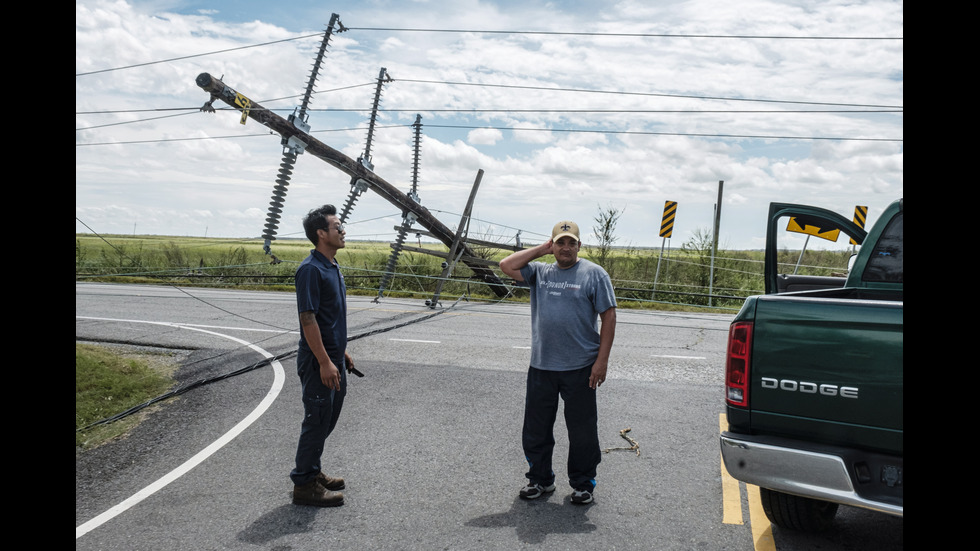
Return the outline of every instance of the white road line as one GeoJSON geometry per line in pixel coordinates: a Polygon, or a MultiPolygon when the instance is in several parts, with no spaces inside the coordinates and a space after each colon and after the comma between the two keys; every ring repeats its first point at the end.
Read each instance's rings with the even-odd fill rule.
{"type": "Polygon", "coordinates": [[[279,329],[250,328],[242,327],[221,326],[217,326],[194,324],[182,324],[182,327],[189,328],[204,328],[241,331],[258,332],[268,332],[280,334],[299,334],[299,330],[279,329]]]}
{"type": "Polygon", "coordinates": [[[708,358],[704,357],[686,356],[670,355],[651,355],[651,357],[659,358],[676,359],[685,359],[700,360],[704,360],[708,358]]]}
{"type": "Polygon", "coordinates": [[[196,324],[184,323],[178,324],[167,322],[153,322],[141,320],[119,319],[79,316],[75,319],[84,319],[100,321],[108,321],[134,323],[146,323],[178,326],[182,328],[192,329],[196,328],[259,332],[268,332],[286,334],[299,334],[299,330],[279,329],[251,328],[246,327],[220,326],[196,324]]]}
{"type": "MultiPolygon", "coordinates": [[[[274,381],[268,393],[253,411],[225,434],[181,465],[127,499],[94,518],[75,528],[77,539],[139,503],[192,469],[236,437],[255,421],[269,408],[283,388],[285,376],[283,366],[277,361],[273,361],[274,381]]],[[[175,323],[163,322],[153,322],[138,320],[116,320],[108,318],[96,318],[76,316],[76,319],[87,319],[134,323],[148,323],[198,331],[229,339],[249,347],[268,359],[274,355],[257,346],[232,336],[175,323]]]]}
{"type": "Polygon", "coordinates": [[[426,340],[410,339],[390,338],[389,341],[408,342],[421,343],[438,344],[442,342],[440,341],[426,340]]]}

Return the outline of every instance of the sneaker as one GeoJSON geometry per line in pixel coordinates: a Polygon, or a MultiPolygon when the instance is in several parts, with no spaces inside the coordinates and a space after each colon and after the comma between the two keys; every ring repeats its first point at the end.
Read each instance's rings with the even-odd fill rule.
{"type": "Polygon", "coordinates": [[[555,491],[556,487],[553,483],[547,486],[535,483],[529,483],[521,489],[519,494],[520,498],[528,500],[535,499],[545,494],[555,491]]]}
{"type": "Polygon", "coordinates": [[[323,507],[330,507],[343,505],[344,501],[344,497],[342,493],[328,490],[315,479],[304,485],[294,486],[293,495],[293,503],[299,505],[307,505],[323,507]]]}
{"type": "Polygon", "coordinates": [[[587,504],[593,502],[593,496],[590,490],[574,490],[571,496],[571,502],[575,504],[587,504]]]}
{"type": "Polygon", "coordinates": [[[320,472],[317,476],[316,480],[319,481],[322,486],[328,490],[335,491],[345,489],[345,482],[343,478],[336,478],[327,476],[320,472]]]}

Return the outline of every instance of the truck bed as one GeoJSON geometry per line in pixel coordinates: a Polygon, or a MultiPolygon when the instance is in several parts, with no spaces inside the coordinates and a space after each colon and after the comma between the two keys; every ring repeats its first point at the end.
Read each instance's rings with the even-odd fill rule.
{"type": "MultiPolygon", "coordinates": [[[[900,292],[868,289],[834,289],[828,290],[754,297],[755,334],[766,341],[754,345],[751,379],[751,427],[752,431],[895,454],[903,454],[903,305],[900,292]]],[[[740,429],[737,414],[732,430],[740,429]]]]}

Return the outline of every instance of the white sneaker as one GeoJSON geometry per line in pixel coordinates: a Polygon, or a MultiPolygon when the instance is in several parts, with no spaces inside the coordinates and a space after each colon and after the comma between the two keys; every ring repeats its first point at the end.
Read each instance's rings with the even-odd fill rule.
{"type": "Polygon", "coordinates": [[[520,498],[529,500],[538,498],[546,493],[550,493],[555,491],[556,487],[553,483],[548,486],[544,486],[534,483],[529,483],[521,489],[519,494],[520,498]]]}

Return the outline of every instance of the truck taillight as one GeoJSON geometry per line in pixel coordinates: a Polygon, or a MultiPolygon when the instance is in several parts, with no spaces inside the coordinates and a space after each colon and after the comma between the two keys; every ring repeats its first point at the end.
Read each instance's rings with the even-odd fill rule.
{"type": "Polygon", "coordinates": [[[726,400],[731,406],[748,406],[750,357],[753,326],[752,322],[735,322],[730,326],[726,364],[726,400]]]}

